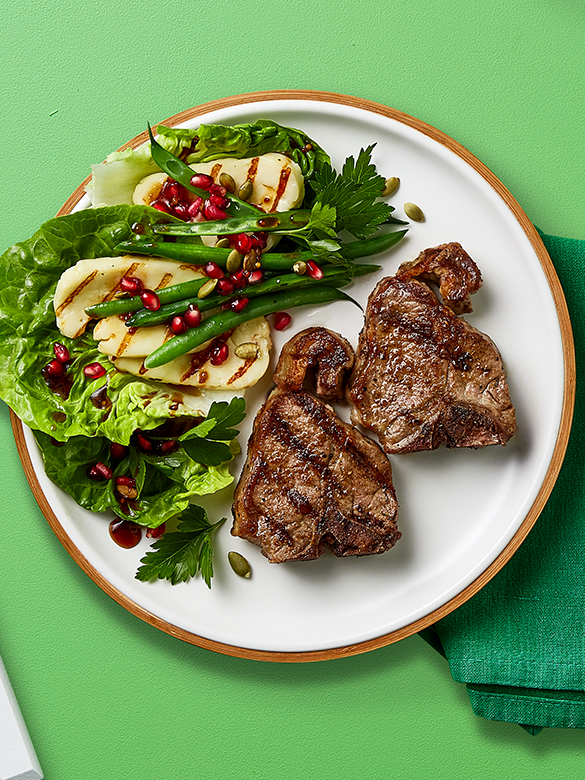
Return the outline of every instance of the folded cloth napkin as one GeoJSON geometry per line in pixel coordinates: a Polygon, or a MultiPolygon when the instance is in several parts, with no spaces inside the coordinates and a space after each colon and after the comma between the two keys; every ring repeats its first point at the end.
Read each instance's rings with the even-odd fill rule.
{"type": "Polygon", "coordinates": [[[584,468],[585,436],[585,383],[581,370],[585,354],[585,241],[541,235],[556,269],[566,297],[574,333],[577,368],[576,404],[572,430],[566,456],[557,482],[543,512],[521,547],[509,562],[480,592],[454,612],[421,633],[422,637],[446,657],[454,680],[466,683],[474,713],[487,719],[517,723],[534,735],[546,727],[585,728],[585,481],[584,468]]]}

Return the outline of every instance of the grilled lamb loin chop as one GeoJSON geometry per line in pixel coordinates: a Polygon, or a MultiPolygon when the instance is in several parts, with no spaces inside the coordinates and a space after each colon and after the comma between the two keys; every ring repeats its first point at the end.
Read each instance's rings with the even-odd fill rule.
{"type": "Polygon", "coordinates": [[[385,552],[401,537],[396,525],[397,506],[390,463],[378,445],[353,427],[340,420],[332,408],[302,388],[306,372],[310,367],[316,370],[316,392],[329,400],[343,395],[342,377],[353,365],[354,355],[350,344],[340,336],[323,328],[310,328],[294,336],[284,347],[274,377],[276,386],[257,416],[249,443],[247,461],[235,492],[233,509],[234,521],[231,533],[259,545],[270,563],[316,559],[328,544],[337,557],[385,552]]]}
{"type": "Polygon", "coordinates": [[[481,275],[475,263],[458,243],[449,243],[422,252],[414,262],[403,264],[395,276],[383,279],[370,296],[365,316],[365,323],[359,339],[355,366],[347,392],[348,399],[353,406],[352,421],[376,432],[386,453],[400,453],[435,449],[443,442],[449,447],[480,447],[508,442],[515,429],[515,413],[510,398],[501,356],[493,341],[453,312],[471,312],[470,294],[481,287],[481,275]],[[442,304],[429,286],[418,279],[439,281],[442,304]]]}

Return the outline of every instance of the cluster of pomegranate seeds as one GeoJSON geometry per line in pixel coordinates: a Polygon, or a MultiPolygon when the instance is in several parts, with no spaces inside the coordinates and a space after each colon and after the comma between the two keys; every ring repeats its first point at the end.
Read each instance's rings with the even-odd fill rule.
{"type": "Polygon", "coordinates": [[[240,254],[244,255],[248,252],[253,249],[263,250],[267,244],[267,238],[266,233],[260,232],[249,234],[241,233],[228,236],[229,241],[231,246],[237,250],[240,254]]]}
{"type": "Polygon", "coordinates": [[[53,350],[55,357],[46,364],[43,368],[43,372],[47,377],[54,378],[65,376],[70,360],[70,354],[67,348],[63,344],[56,342],[53,346],[53,350]]]}
{"type": "Polygon", "coordinates": [[[226,218],[230,200],[226,197],[227,191],[225,187],[215,183],[212,177],[206,174],[194,174],[191,178],[191,185],[210,194],[206,199],[199,196],[194,197],[185,187],[171,178],[166,179],[157,198],[151,203],[152,207],[160,211],[174,216],[184,221],[210,221],[226,218]]]}
{"type": "Polygon", "coordinates": [[[277,312],[274,316],[274,326],[275,330],[279,331],[283,330],[289,326],[292,320],[291,315],[286,312],[277,312]]]}

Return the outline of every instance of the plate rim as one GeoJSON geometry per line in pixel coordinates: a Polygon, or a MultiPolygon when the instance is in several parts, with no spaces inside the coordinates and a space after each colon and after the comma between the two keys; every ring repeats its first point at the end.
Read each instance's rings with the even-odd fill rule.
{"type": "MultiPolygon", "coordinates": [[[[331,92],[308,90],[269,90],[238,94],[210,101],[178,113],[156,124],[176,125],[213,111],[256,102],[280,101],[307,101],[343,105],[381,115],[406,125],[444,146],[473,168],[502,199],[517,221],[530,242],[543,270],[555,305],[561,337],[564,368],[563,400],[556,441],[547,470],[539,490],[523,521],[506,546],[484,571],[465,588],[436,610],[401,628],[363,642],[327,649],[303,651],[265,651],[227,644],[198,635],[162,619],[139,605],[110,583],[77,548],[56,516],[43,491],[33,466],[20,419],[10,410],[11,423],[16,444],[26,478],[41,511],[64,548],[85,573],[110,597],[135,616],[170,635],[199,647],[233,657],[272,662],[312,662],[356,655],[383,647],[413,635],[449,614],[468,600],[486,585],[514,555],[532,528],[542,511],[558,477],[569,440],[575,399],[576,377],[575,356],[572,329],[564,293],[549,255],[536,229],[513,196],[492,171],[467,149],[444,132],[406,113],[367,99],[331,92]]],[[[70,213],[83,197],[92,176],[88,176],[67,199],[56,216],[70,213]]],[[[136,148],[148,140],[148,132],[142,132],[119,148],[136,148]]]]}

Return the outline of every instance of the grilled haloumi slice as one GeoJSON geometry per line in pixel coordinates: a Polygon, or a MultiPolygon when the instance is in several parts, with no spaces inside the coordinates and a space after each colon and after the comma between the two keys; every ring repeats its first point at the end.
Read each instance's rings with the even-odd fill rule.
{"type": "MultiPolygon", "coordinates": [[[[198,163],[191,166],[194,172],[209,174],[217,184],[222,173],[229,174],[234,180],[237,190],[249,179],[253,185],[252,193],[248,201],[266,212],[279,211],[286,211],[294,208],[302,202],[304,195],[304,179],[298,164],[284,155],[277,153],[269,153],[253,158],[225,158],[203,163],[198,163]]],[[[150,205],[159,195],[163,185],[168,176],[164,173],[155,173],[144,178],[136,187],[133,197],[134,205],[150,205]]]]}
{"type": "Polygon", "coordinates": [[[63,273],[57,284],[54,299],[54,306],[58,328],[62,335],[74,338],[82,334],[91,318],[84,312],[87,307],[114,298],[119,290],[119,283],[124,276],[135,277],[141,280],[145,288],[155,290],[174,284],[200,278],[204,275],[195,266],[170,260],[147,258],[143,256],[126,255],[118,257],[106,257],[81,260],[63,273]]]}
{"type": "MultiPolygon", "coordinates": [[[[127,372],[145,379],[152,379],[175,385],[215,389],[230,389],[237,390],[251,386],[263,376],[268,367],[271,347],[270,327],[264,316],[239,325],[225,340],[230,352],[227,360],[217,367],[210,363],[212,342],[207,342],[196,350],[155,369],[145,370],[142,357],[128,357],[128,352],[123,350],[118,357],[115,351],[107,353],[108,341],[101,342],[97,348],[109,355],[117,369],[127,372]],[[254,344],[257,348],[257,356],[246,359],[237,357],[235,350],[237,346],[243,344],[254,344]]],[[[150,328],[141,328],[140,331],[154,330],[157,325],[150,328]]],[[[165,331],[167,326],[161,326],[165,331]]]]}

